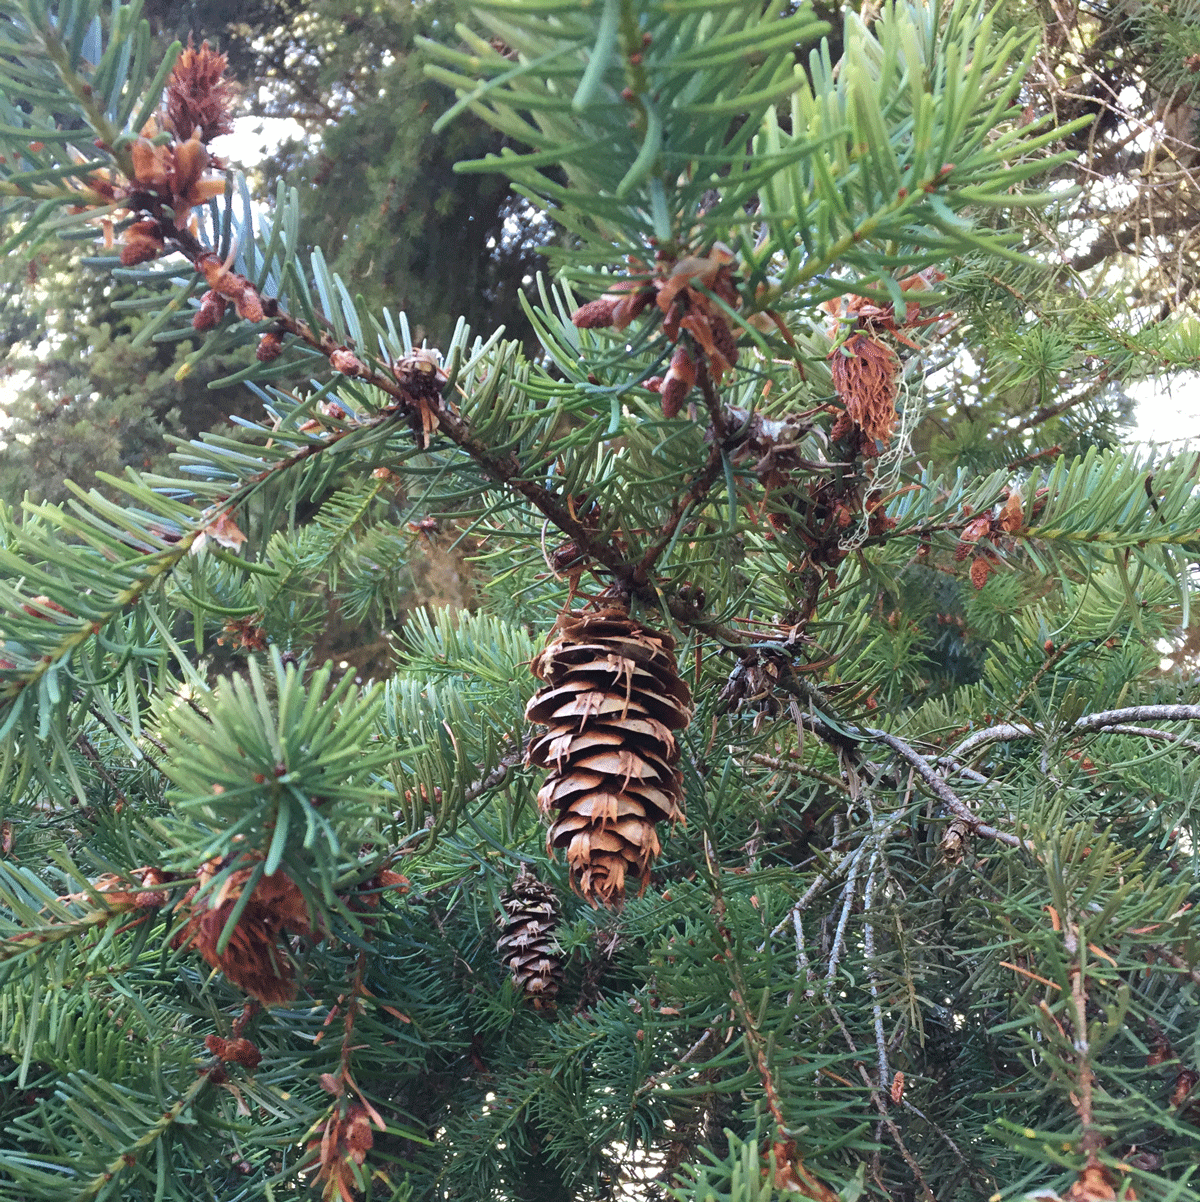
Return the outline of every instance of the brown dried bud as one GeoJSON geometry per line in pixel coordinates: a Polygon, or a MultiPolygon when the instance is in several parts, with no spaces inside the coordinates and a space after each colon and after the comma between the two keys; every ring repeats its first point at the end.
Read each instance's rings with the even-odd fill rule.
{"type": "Polygon", "coordinates": [[[449,377],[441,366],[436,352],[423,348],[414,351],[412,355],[404,356],[392,365],[393,374],[401,385],[416,396],[431,400],[440,396],[448,381],[449,377]]]}
{"type": "Polygon", "coordinates": [[[214,1034],[205,1037],[205,1046],[215,1056],[224,1061],[237,1063],[252,1070],[258,1066],[262,1059],[262,1053],[250,1040],[240,1037],[227,1040],[214,1034]]]}
{"type": "Polygon", "coordinates": [[[283,350],[283,341],[279,333],[272,331],[262,336],[256,349],[256,359],[261,362],[271,362],[280,356],[283,350]]]}
{"type": "Polygon", "coordinates": [[[171,190],[179,197],[186,196],[199,181],[209,166],[210,158],[197,133],[186,140],[177,144],[174,153],[175,167],[171,190]]]}
{"type": "Polygon", "coordinates": [[[131,155],[134,171],[134,182],[140,187],[146,189],[166,188],[170,163],[170,153],[167,148],[157,146],[146,137],[138,137],[131,146],[131,155]]]}
{"type": "MultiPolygon", "coordinates": [[[[653,302],[656,294],[653,288],[644,286],[638,287],[629,283],[628,289],[618,302],[613,312],[613,324],[617,330],[623,330],[653,302]]],[[[619,285],[613,291],[621,291],[623,287],[619,285]]]]}
{"type": "Polygon", "coordinates": [[[663,413],[668,418],[675,418],[682,408],[684,400],[695,383],[696,377],[696,367],[684,347],[677,347],[672,357],[668,372],[662,383],[660,394],[663,413]]]}
{"type": "Polygon", "coordinates": [[[613,325],[615,311],[620,299],[609,294],[580,306],[571,314],[571,321],[576,327],[586,329],[607,327],[613,325]]]}
{"type": "Polygon", "coordinates": [[[136,222],[125,231],[120,256],[121,263],[128,267],[156,259],[164,251],[164,241],[157,222],[150,220],[136,222]]]}
{"type": "Polygon", "coordinates": [[[213,290],[209,290],[202,295],[199,309],[192,318],[192,327],[198,331],[205,331],[213,329],[220,323],[224,316],[227,306],[227,302],[225,298],[213,290]]]}
{"type": "Polygon", "coordinates": [[[247,279],[228,270],[227,265],[210,251],[196,259],[196,268],[204,274],[211,290],[233,302],[238,315],[244,319],[255,323],[264,319],[263,303],[257,292],[247,279]]]}
{"type": "Polygon", "coordinates": [[[252,323],[256,323],[264,320],[264,312],[261,299],[252,285],[238,277],[233,277],[240,280],[243,286],[232,298],[236,311],[241,318],[252,323]]]}
{"type": "Polygon", "coordinates": [[[340,346],[332,352],[329,357],[330,365],[334,370],[343,374],[352,375],[363,374],[367,371],[365,366],[351,350],[340,346]]]}
{"type": "Polygon", "coordinates": [[[560,544],[554,551],[551,557],[551,563],[555,571],[560,572],[578,563],[582,558],[581,553],[576,543],[572,540],[560,544]]]}
{"type": "Polygon", "coordinates": [[[1010,494],[1000,512],[998,522],[1000,529],[1006,533],[1012,533],[1019,529],[1023,522],[1023,507],[1020,493],[1015,491],[1010,494]]]}
{"type": "Polygon", "coordinates": [[[971,546],[981,538],[990,535],[992,531],[992,517],[986,513],[975,518],[965,527],[959,542],[956,546],[954,554],[956,560],[960,561],[966,558],[971,552],[971,546]]]}
{"type": "Polygon", "coordinates": [[[970,569],[970,575],[971,581],[976,590],[981,590],[986,584],[992,565],[986,557],[980,556],[973,560],[970,569]]]}

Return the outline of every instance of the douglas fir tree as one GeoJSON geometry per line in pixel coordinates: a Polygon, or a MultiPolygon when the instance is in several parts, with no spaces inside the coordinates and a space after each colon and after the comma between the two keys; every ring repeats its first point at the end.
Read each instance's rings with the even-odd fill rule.
{"type": "Polygon", "coordinates": [[[1200,952],[1194,923],[1200,708],[1188,677],[1160,672],[1158,643],[1186,625],[1200,529],[1196,455],[1152,459],[1116,448],[1094,405],[1126,378],[1195,363],[1200,335],[1178,316],[1139,326],[1041,248],[1060,190],[1087,121],[1054,129],[1023,82],[1036,52],[1028,10],[903,0],[828,23],[778,0],[483,0],[467,25],[424,46],[429,74],[501,135],[500,152],[459,168],[502,174],[559,228],[559,258],[526,305],[541,351],[461,324],[443,347],[415,346],[404,314],[368,307],[318,252],[301,257],[297,198],[281,186],[268,210],[208,147],[229,116],[217,53],[201,43],[154,63],[136,2],[0,0],[0,185],[13,248],[57,235],[96,245],[94,268],[141,289],[144,337],[191,344],[179,372],[250,345],[262,422],[178,446],[173,476],[130,473],[67,502],[0,514],[0,1197],[12,1201],[196,1199],[770,1199],[1200,1199],[1200,952]],[[406,576],[432,543],[452,550],[476,589],[470,609],[397,614],[406,576]],[[390,629],[386,679],[360,680],[313,654],[331,616],[390,629]]]}

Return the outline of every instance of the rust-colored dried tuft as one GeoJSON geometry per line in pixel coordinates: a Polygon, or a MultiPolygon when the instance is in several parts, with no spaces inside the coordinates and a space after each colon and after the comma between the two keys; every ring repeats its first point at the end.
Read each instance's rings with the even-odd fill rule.
{"type": "Polygon", "coordinates": [[[217,874],[218,864],[212,860],[201,869],[196,884],[176,907],[186,922],[175,939],[175,946],[193,947],[212,967],[221,969],[231,983],[267,1005],[290,1001],[295,994],[294,969],[283,944],[287,934],[312,935],[312,920],[297,884],[282,871],[260,879],[240,915],[224,952],[217,951],[222,932],[254,869],[250,866],[237,869],[226,878],[219,888],[197,897],[198,892],[217,874]]]}
{"type": "Polygon", "coordinates": [[[900,360],[894,349],[878,339],[864,333],[854,333],[830,353],[830,361],[834,386],[849,418],[870,437],[885,444],[890,441],[897,417],[895,403],[899,389],[900,360]]]}
{"type": "Polygon", "coordinates": [[[188,45],[177,58],[167,86],[164,109],[167,122],[180,140],[189,139],[198,130],[200,142],[207,143],[216,137],[233,131],[231,110],[234,97],[234,86],[223,78],[227,63],[226,56],[211,50],[206,40],[197,51],[190,35],[188,45]]]}
{"type": "Polygon", "coordinates": [[[360,1195],[356,1168],[364,1163],[373,1143],[370,1113],[362,1103],[353,1102],[342,1112],[336,1107],[321,1127],[319,1136],[308,1141],[307,1150],[315,1154],[319,1169],[315,1179],[324,1185],[321,1196],[324,1202],[355,1202],[360,1195]]]}
{"type": "Polygon", "coordinates": [[[547,684],[528,704],[526,717],[550,729],[531,744],[527,760],[550,770],[537,801],[549,821],[548,850],[565,849],[574,888],[594,905],[619,906],[624,896],[627,875],[640,879],[643,890],[652,863],[661,850],[655,824],[682,819],[682,777],[676,766],[680,751],[673,732],[687,726],[691,716],[691,694],[677,674],[672,637],[649,629],[618,610],[562,615],[546,649],[533,661],[532,671],[547,684]]]}
{"type": "Polygon", "coordinates": [[[237,1063],[250,1070],[256,1069],[262,1059],[262,1053],[251,1041],[243,1037],[225,1039],[214,1034],[205,1037],[205,1045],[209,1052],[223,1061],[237,1063]]]}

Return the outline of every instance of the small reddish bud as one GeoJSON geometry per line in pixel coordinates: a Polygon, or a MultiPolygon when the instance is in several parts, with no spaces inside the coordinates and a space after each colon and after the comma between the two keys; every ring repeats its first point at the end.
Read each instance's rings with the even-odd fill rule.
{"type": "Polygon", "coordinates": [[[695,365],[683,347],[677,347],[672,357],[668,372],[661,385],[660,396],[663,413],[668,418],[675,418],[679,413],[686,397],[695,383],[696,375],[695,365]]]}
{"type": "Polygon", "coordinates": [[[347,348],[339,347],[330,354],[329,358],[332,368],[337,372],[350,375],[365,373],[366,369],[362,361],[347,348]]]}
{"type": "Polygon", "coordinates": [[[125,231],[120,257],[123,266],[132,266],[156,259],[164,250],[164,242],[157,223],[151,220],[137,222],[125,231]]]}
{"type": "Polygon", "coordinates": [[[221,321],[225,313],[227,305],[226,298],[211,290],[203,294],[199,309],[192,318],[192,327],[198,331],[206,331],[215,328],[221,321]]]}
{"type": "Polygon", "coordinates": [[[283,350],[283,342],[281,336],[276,332],[269,332],[261,338],[256,349],[256,359],[261,362],[269,362],[279,357],[283,350]]]}
{"type": "Polygon", "coordinates": [[[586,303],[575,310],[571,316],[572,323],[578,328],[586,329],[607,327],[613,324],[614,312],[619,301],[618,297],[608,295],[586,303]]]}

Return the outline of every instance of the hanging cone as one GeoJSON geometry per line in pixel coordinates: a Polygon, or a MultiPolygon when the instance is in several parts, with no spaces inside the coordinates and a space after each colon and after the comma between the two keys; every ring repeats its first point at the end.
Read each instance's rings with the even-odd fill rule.
{"type": "Polygon", "coordinates": [[[547,684],[528,704],[526,718],[549,727],[529,748],[528,761],[550,770],[537,801],[550,822],[547,849],[565,848],[574,887],[594,905],[618,906],[623,899],[627,874],[639,878],[643,889],[649,869],[660,850],[655,824],[682,819],[682,774],[675,768],[680,752],[673,731],[686,728],[691,716],[691,694],[677,674],[672,637],[649,630],[620,611],[560,616],[549,646],[533,661],[532,671],[547,684]]]}
{"type": "Polygon", "coordinates": [[[508,967],[519,990],[540,1010],[552,1010],[563,978],[563,954],[554,935],[559,921],[558,903],[553,888],[522,867],[509,892],[500,899],[504,918],[502,932],[497,942],[497,951],[503,963],[508,967]]]}

